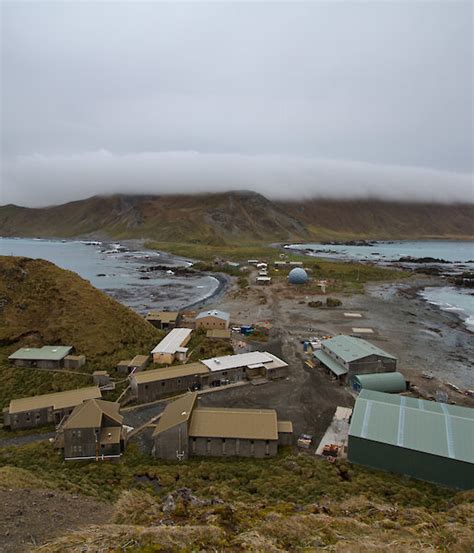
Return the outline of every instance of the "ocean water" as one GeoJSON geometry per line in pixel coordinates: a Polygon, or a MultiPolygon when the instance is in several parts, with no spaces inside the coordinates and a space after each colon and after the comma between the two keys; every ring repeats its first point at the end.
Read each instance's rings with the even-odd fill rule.
{"type": "Polygon", "coordinates": [[[177,275],[168,275],[162,271],[144,273],[139,270],[151,265],[163,264],[175,266],[183,266],[190,265],[185,260],[171,256],[150,251],[117,251],[116,244],[90,245],[80,241],[69,241],[34,239],[0,238],[0,255],[10,255],[44,259],[52,262],[61,267],[75,272],[99,289],[103,290],[119,301],[141,313],[154,309],[181,309],[192,303],[205,299],[217,289],[219,283],[214,277],[194,275],[185,276],[177,275]]]}
{"type": "Polygon", "coordinates": [[[474,290],[470,289],[464,289],[452,287],[426,287],[420,294],[425,300],[445,311],[452,312],[459,316],[463,320],[466,327],[470,330],[474,332],[474,290]]]}
{"type": "Polygon", "coordinates": [[[352,259],[356,260],[388,262],[398,261],[402,257],[429,257],[445,260],[452,263],[465,265],[474,269],[474,242],[468,241],[419,240],[421,241],[402,241],[378,242],[371,246],[366,245],[356,246],[319,244],[315,243],[307,244],[298,244],[289,246],[293,249],[302,250],[309,249],[313,250],[315,256],[342,259],[352,259]]]}
{"type": "MultiPolygon", "coordinates": [[[[324,258],[370,262],[382,265],[389,265],[397,261],[402,257],[408,256],[417,258],[426,257],[445,260],[450,263],[439,265],[446,274],[459,272],[465,270],[474,271],[474,241],[464,241],[421,240],[419,241],[401,241],[379,242],[369,246],[330,245],[324,244],[303,244],[289,246],[296,250],[313,250],[309,255],[324,258]]],[[[427,301],[443,310],[455,313],[463,320],[465,325],[469,330],[474,331],[474,293],[472,289],[450,286],[426,287],[420,295],[427,301]]],[[[412,267],[419,267],[420,265],[407,263],[406,265],[412,267]]]]}

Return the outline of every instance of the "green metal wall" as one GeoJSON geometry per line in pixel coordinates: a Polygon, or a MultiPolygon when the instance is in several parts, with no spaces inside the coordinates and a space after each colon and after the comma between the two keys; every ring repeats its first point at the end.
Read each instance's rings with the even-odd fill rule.
{"type": "Polygon", "coordinates": [[[458,489],[474,489],[474,464],[424,453],[357,437],[349,436],[348,445],[348,460],[351,462],[386,471],[403,474],[418,479],[458,489]]]}

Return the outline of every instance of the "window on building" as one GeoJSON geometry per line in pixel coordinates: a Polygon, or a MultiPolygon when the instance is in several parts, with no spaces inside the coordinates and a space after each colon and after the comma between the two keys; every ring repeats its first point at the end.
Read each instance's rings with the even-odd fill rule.
{"type": "Polygon", "coordinates": [[[164,386],[165,386],[165,381],[162,381],[161,385],[164,386]]]}

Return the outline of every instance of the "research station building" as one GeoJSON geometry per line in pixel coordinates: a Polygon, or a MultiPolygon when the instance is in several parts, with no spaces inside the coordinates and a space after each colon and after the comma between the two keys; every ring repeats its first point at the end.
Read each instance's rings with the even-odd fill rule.
{"type": "Polygon", "coordinates": [[[291,443],[292,425],[290,421],[279,421],[285,423],[279,425],[276,411],[269,409],[206,408],[197,406],[197,393],[190,393],[167,405],[155,429],[153,436],[154,443],[153,454],[156,458],[171,460],[185,460],[192,456],[230,456],[262,458],[276,456],[279,443],[291,443]]]}
{"type": "Polygon", "coordinates": [[[50,345],[37,348],[24,347],[19,349],[8,357],[8,358],[15,366],[35,368],[44,368],[49,369],[62,367],[64,362],[64,358],[69,355],[73,348],[72,346],[48,346],[50,345]]]}
{"type": "Polygon", "coordinates": [[[63,418],[69,415],[75,407],[90,399],[96,399],[101,398],[101,390],[96,386],[84,388],[18,399],[11,400],[8,408],[3,409],[4,426],[14,430],[31,428],[43,426],[49,424],[59,424],[63,418]]]}
{"type": "Polygon", "coordinates": [[[474,489],[474,409],[363,389],[358,396],[353,412],[348,436],[348,461],[381,470],[398,473],[422,480],[454,488],[465,489],[474,489]]]}
{"type": "Polygon", "coordinates": [[[345,382],[353,375],[391,372],[396,371],[397,363],[397,358],[365,340],[351,336],[344,335],[340,335],[335,337],[321,342],[321,349],[314,352],[313,356],[332,376],[341,381],[345,382]]]}
{"type": "Polygon", "coordinates": [[[192,329],[184,328],[175,328],[170,331],[156,347],[152,350],[153,362],[163,364],[171,364],[176,361],[185,362],[187,357],[188,348],[185,347],[191,337],[192,329]]]}
{"type": "Polygon", "coordinates": [[[199,362],[149,370],[135,373],[130,376],[130,384],[133,393],[139,403],[154,401],[175,394],[188,391],[197,390],[211,386],[218,386],[231,384],[244,380],[251,380],[264,379],[271,380],[286,377],[288,373],[288,363],[267,352],[249,352],[247,353],[206,359],[199,362]]]}
{"type": "Polygon", "coordinates": [[[120,407],[118,403],[96,399],[86,401],[80,405],[76,406],[58,432],[60,445],[63,450],[65,460],[102,460],[119,459],[124,450],[125,440],[122,415],[120,415],[120,407]]]}
{"type": "Polygon", "coordinates": [[[208,330],[220,329],[224,330],[229,328],[230,317],[229,313],[217,310],[212,310],[208,311],[201,312],[196,316],[195,321],[195,328],[208,330]]]}

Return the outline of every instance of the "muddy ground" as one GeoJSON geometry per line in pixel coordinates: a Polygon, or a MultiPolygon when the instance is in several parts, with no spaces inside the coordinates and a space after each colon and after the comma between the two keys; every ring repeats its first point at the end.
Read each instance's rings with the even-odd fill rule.
{"type": "Polygon", "coordinates": [[[110,522],[112,515],[112,506],[83,496],[67,494],[62,492],[47,490],[13,489],[0,489],[0,503],[1,507],[0,526],[0,553],[10,553],[28,550],[34,546],[42,544],[56,537],[90,524],[104,524],[110,522]]]}

